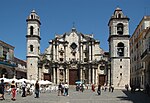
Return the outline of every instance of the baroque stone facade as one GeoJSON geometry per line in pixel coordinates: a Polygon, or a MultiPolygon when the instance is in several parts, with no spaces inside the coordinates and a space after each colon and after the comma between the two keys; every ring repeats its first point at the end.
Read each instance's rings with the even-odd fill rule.
{"type": "Polygon", "coordinates": [[[35,79],[33,80],[42,79],[46,79],[51,81],[56,84],[60,83],[61,82],[67,82],[71,85],[74,85],[76,81],[81,81],[85,83],[91,84],[99,84],[99,82],[102,86],[103,84],[109,81],[108,76],[108,68],[107,64],[108,58],[108,53],[105,53],[100,47],[100,43],[99,41],[94,39],[93,34],[84,34],[77,31],[75,27],[72,28],[71,31],[60,35],[57,34],[54,39],[53,39],[49,41],[49,46],[42,55],[39,50],[40,46],[40,21],[39,17],[34,10],[33,10],[27,19],[27,36],[26,34],[27,42],[27,71],[28,79],[35,79]]]}
{"type": "Polygon", "coordinates": [[[80,32],[73,26],[70,32],[67,32],[63,34],[56,34],[54,39],[49,41],[49,45],[46,49],[44,53],[40,53],[40,25],[41,25],[39,17],[34,10],[30,14],[27,19],[27,36],[26,34],[27,42],[27,73],[28,79],[41,80],[41,79],[48,80],[52,81],[53,83],[57,84],[61,82],[67,82],[71,85],[74,85],[76,81],[81,81],[85,83],[92,84],[99,84],[104,85],[104,83],[111,85],[113,84],[115,88],[122,89],[127,83],[129,86],[130,76],[130,66],[129,37],[130,39],[129,30],[129,17],[125,16],[120,8],[116,8],[113,15],[110,19],[108,24],[110,33],[108,38],[109,44],[109,53],[104,51],[100,47],[100,43],[98,40],[94,39],[93,34],[84,34],[80,32]]]}

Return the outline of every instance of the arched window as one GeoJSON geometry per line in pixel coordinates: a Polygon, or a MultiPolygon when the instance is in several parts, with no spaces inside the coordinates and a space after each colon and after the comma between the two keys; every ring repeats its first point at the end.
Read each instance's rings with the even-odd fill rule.
{"type": "Polygon", "coordinates": [[[33,35],[33,29],[34,29],[32,25],[30,28],[30,35],[33,35]]]}
{"type": "Polygon", "coordinates": [[[123,33],[123,28],[124,28],[122,23],[118,23],[120,24],[117,24],[117,33],[120,35],[124,34],[123,33]]]}
{"type": "Polygon", "coordinates": [[[33,19],[33,15],[31,15],[31,19],[33,19]]]}
{"type": "Polygon", "coordinates": [[[119,12],[118,17],[119,18],[121,18],[121,14],[119,12]]]}
{"type": "Polygon", "coordinates": [[[118,56],[124,56],[124,45],[121,41],[119,44],[118,42],[117,48],[117,52],[118,56]]]}
{"type": "Polygon", "coordinates": [[[33,52],[33,45],[30,45],[30,52],[33,52]]]}

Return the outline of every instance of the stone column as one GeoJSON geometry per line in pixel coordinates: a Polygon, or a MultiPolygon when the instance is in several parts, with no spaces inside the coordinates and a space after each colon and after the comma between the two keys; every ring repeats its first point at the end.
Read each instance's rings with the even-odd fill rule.
{"type": "Polygon", "coordinates": [[[80,80],[83,81],[83,70],[84,69],[80,68],[80,80]]]}
{"type": "Polygon", "coordinates": [[[95,78],[97,86],[98,84],[98,69],[96,67],[95,71],[96,71],[95,77],[96,76],[95,78]]]}
{"type": "Polygon", "coordinates": [[[93,60],[91,58],[92,53],[91,55],[91,42],[89,42],[89,61],[93,60]]]}
{"type": "Polygon", "coordinates": [[[82,62],[84,60],[83,57],[83,44],[81,44],[81,58],[80,56],[82,62]]]}
{"type": "Polygon", "coordinates": [[[94,80],[95,75],[94,74],[95,70],[92,66],[92,83],[94,84],[95,83],[94,80]]]}
{"type": "Polygon", "coordinates": [[[56,60],[58,60],[59,56],[58,52],[59,54],[58,50],[59,52],[59,46],[57,42],[57,46],[56,49],[57,47],[56,52],[56,60]]]}
{"type": "Polygon", "coordinates": [[[60,72],[58,68],[57,69],[57,84],[59,84],[60,80],[59,82],[60,77],[59,79],[59,74],[60,72]]]}
{"type": "Polygon", "coordinates": [[[53,58],[54,62],[56,59],[56,55],[55,48],[55,44],[53,44],[53,55],[54,53],[53,58]]]}
{"type": "Polygon", "coordinates": [[[88,77],[89,81],[89,84],[91,84],[91,68],[89,68],[89,79],[88,77]]]}
{"type": "Polygon", "coordinates": [[[53,69],[53,81],[55,85],[56,83],[56,71],[54,67],[53,69]]]}

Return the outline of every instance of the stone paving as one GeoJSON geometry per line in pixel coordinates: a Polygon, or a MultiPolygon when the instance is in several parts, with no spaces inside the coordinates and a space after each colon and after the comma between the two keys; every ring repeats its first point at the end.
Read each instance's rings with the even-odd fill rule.
{"type": "Polygon", "coordinates": [[[46,93],[42,93],[40,94],[40,98],[34,98],[34,95],[29,96],[25,97],[21,97],[20,93],[19,95],[18,93],[16,101],[12,101],[11,99],[11,95],[5,94],[5,96],[6,100],[0,100],[0,103],[150,103],[150,96],[147,95],[142,92],[138,92],[132,93],[129,91],[116,90],[112,93],[107,91],[106,92],[102,91],[102,93],[99,97],[96,92],[92,92],[91,90],[85,90],[82,94],[82,92],[75,91],[75,89],[70,89],[69,92],[69,96],[57,96],[57,92],[46,93]]]}

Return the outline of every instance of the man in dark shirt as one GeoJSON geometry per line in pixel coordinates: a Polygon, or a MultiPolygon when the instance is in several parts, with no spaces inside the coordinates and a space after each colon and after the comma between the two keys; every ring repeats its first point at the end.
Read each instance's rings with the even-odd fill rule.
{"type": "Polygon", "coordinates": [[[36,97],[34,98],[39,98],[39,87],[40,89],[39,84],[37,80],[35,86],[35,91],[36,97]]]}
{"type": "Polygon", "coordinates": [[[2,78],[0,85],[0,93],[3,101],[4,99],[5,101],[4,94],[4,88],[5,90],[4,80],[2,78]]]}

